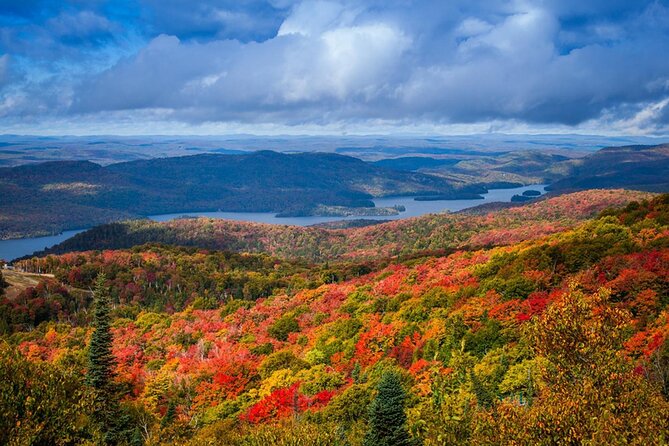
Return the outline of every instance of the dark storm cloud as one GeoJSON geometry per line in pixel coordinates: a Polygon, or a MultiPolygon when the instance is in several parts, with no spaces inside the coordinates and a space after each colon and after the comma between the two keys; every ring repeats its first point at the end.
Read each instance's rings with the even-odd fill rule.
{"type": "MultiPolygon", "coordinates": [[[[281,1],[140,0],[117,2],[71,0],[55,10],[35,0],[29,9],[4,0],[0,6],[3,23],[15,23],[0,38],[5,53],[21,58],[27,72],[39,53],[18,44],[12,29],[32,29],[36,39],[68,46],[68,64],[53,76],[62,84],[63,98],[48,108],[50,114],[61,116],[160,110],[162,118],[187,122],[232,122],[323,125],[330,122],[475,123],[499,121],[572,126],[594,121],[651,132],[667,132],[666,104],[669,93],[669,9],[665,2],[608,0],[482,1],[281,1]],[[91,63],[91,47],[109,56],[97,65],[91,63]],[[128,52],[131,35],[137,45],[128,52]]],[[[34,95],[37,85],[17,84],[13,94],[34,95]]],[[[12,118],[12,107],[4,107],[4,117],[12,118]]],[[[17,105],[14,113],[27,113],[17,105]]]]}

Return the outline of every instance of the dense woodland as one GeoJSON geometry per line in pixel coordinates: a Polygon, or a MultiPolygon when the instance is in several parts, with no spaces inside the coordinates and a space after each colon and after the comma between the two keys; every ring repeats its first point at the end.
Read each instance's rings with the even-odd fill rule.
{"type": "Polygon", "coordinates": [[[0,205],[0,238],[18,237],[27,233],[51,232],[92,226],[98,223],[163,213],[203,211],[275,212],[284,215],[311,215],[318,206],[373,207],[372,197],[392,195],[443,195],[452,198],[475,198],[487,191],[483,186],[455,185],[444,178],[414,172],[385,169],[352,157],[325,153],[284,154],[270,151],[261,151],[240,155],[209,154],[131,161],[103,166],[87,161],[62,161],[23,165],[11,168],[0,168],[0,193],[4,198],[0,205]]]}
{"type": "Polygon", "coordinates": [[[349,156],[330,153],[283,154],[266,150],[244,154],[215,153],[122,162],[104,166],[88,161],[56,161],[0,168],[0,239],[52,234],[67,229],[80,229],[106,223],[158,214],[203,211],[275,212],[285,217],[322,214],[359,215],[383,214],[384,210],[374,210],[373,196],[412,195],[422,199],[477,199],[490,188],[507,188],[527,184],[549,184],[552,190],[564,192],[597,188],[621,188],[659,192],[669,189],[669,144],[655,146],[631,146],[607,148],[580,158],[574,158],[533,150],[485,153],[453,150],[436,150],[433,156],[390,158],[371,163],[349,156]]]}
{"type": "Polygon", "coordinates": [[[481,247],[512,243],[565,230],[595,215],[606,207],[623,205],[629,201],[642,199],[651,196],[644,192],[616,190],[599,190],[554,197],[525,206],[505,208],[499,204],[492,204],[492,208],[503,207],[495,213],[488,212],[488,206],[459,213],[446,213],[399,220],[365,227],[340,230],[330,230],[320,227],[299,227],[205,218],[179,219],[161,223],[147,220],[116,223],[100,226],[79,234],[39,255],[91,250],[128,248],[147,243],[161,243],[242,252],[264,252],[282,258],[298,258],[314,261],[327,261],[346,259],[369,259],[411,254],[428,250],[440,250],[467,247],[481,247]]]}
{"type": "MultiPolygon", "coordinates": [[[[416,251],[391,258],[375,256],[343,257],[315,264],[309,259],[281,259],[266,253],[247,254],[158,245],[47,256],[18,262],[17,268],[55,274],[17,294],[7,291],[1,305],[0,389],[0,444],[154,444],[229,445],[542,444],[667,444],[669,432],[669,194],[652,198],[621,192],[606,192],[608,201],[618,194],[617,207],[603,210],[600,191],[554,197],[550,213],[539,203],[478,216],[489,224],[474,231],[462,222],[447,227],[451,242],[438,245],[449,251],[432,252],[435,230],[415,231],[416,251]],[[529,229],[514,225],[513,215],[528,222],[529,229]],[[551,230],[533,230],[542,220],[551,230]]],[[[356,236],[344,238],[356,252],[356,236]]],[[[378,226],[350,230],[378,230],[378,226]]],[[[379,232],[367,232],[366,241],[379,232]]]]}

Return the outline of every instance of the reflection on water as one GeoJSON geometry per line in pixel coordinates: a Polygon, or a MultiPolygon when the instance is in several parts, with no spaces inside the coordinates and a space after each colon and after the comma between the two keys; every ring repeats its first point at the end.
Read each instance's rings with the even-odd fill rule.
{"type": "MultiPolygon", "coordinates": [[[[275,213],[231,212],[195,212],[166,214],[150,216],[152,220],[162,222],[186,216],[198,216],[265,223],[305,226],[334,221],[360,219],[394,220],[447,211],[453,212],[491,202],[509,202],[514,195],[521,194],[527,190],[540,190],[543,194],[545,185],[535,185],[517,188],[489,190],[482,200],[454,200],[416,201],[411,197],[388,197],[373,200],[377,207],[390,207],[401,204],[407,210],[395,216],[384,216],[316,217],[312,216],[304,217],[293,217],[277,218],[275,213]]],[[[0,259],[12,260],[55,245],[84,230],[64,231],[58,235],[53,236],[29,238],[0,241],[0,259]]]]}

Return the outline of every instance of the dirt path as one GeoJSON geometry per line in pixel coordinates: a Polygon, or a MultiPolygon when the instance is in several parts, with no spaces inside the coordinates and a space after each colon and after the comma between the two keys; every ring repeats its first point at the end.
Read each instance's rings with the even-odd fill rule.
{"type": "MultiPolygon", "coordinates": [[[[16,297],[24,290],[29,287],[34,287],[44,278],[54,278],[54,274],[44,274],[26,273],[13,270],[9,270],[3,269],[2,272],[4,278],[10,286],[5,289],[5,295],[11,299],[16,297]]],[[[88,293],[89,291],[67,286],[68,290],[75,290],[88,293]]]]}

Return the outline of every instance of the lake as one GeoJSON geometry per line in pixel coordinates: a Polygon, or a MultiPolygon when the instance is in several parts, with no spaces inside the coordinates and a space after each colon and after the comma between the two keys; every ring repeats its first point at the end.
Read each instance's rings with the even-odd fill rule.
{"type": "MultiPolygon", "coordinates": [[[[391,207],[397,205],[403,205],[407,210],[395,216],[382,216],[318,217],[313,216],[277,218],[275,213],[233,212],[193,212],[155,215],[148,217],[155,221],[162,222],[186,216],[217,218],[265,223],[305,226],[334,221],[359,219],[394,220],[447,211],[454,212],[486,203],[495,202],[510,202],[512,195],[521,194],[527,190],[540,190],[543,194],[545,185],[534,185],[517,188],[507,189],[493,189],[484,195],[484,199],[472,200],[450,200],[416,201],[411,197],[386,197],[373,200],[377,207],[391,207]]],[[[51,236],[6,240],[0,241],[0,259],[12,260],[55,245],[86,229],[65,231],[60,234],[51,236]]]]}

